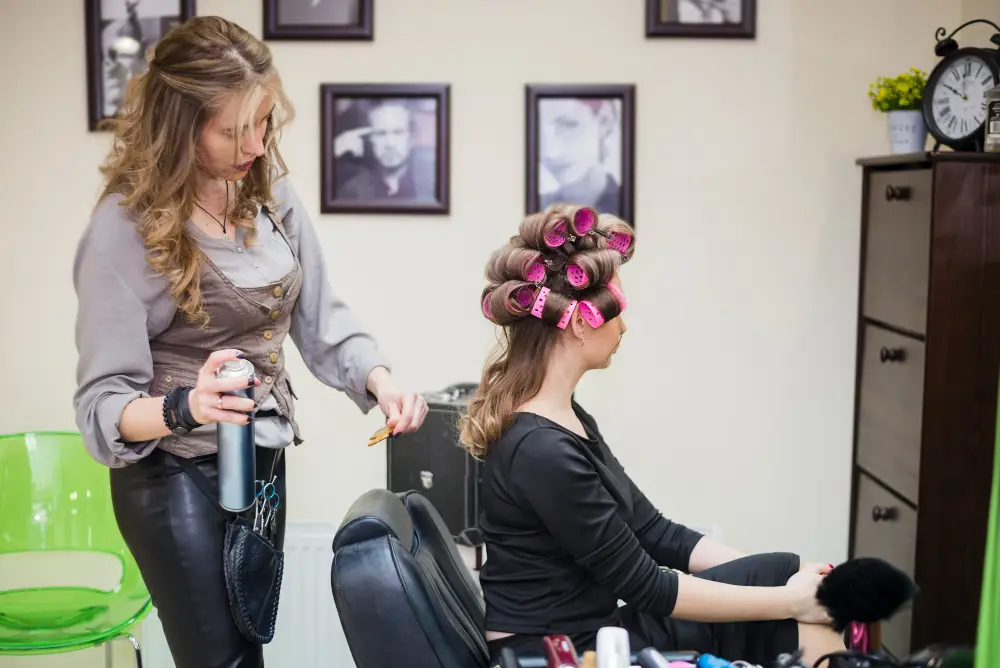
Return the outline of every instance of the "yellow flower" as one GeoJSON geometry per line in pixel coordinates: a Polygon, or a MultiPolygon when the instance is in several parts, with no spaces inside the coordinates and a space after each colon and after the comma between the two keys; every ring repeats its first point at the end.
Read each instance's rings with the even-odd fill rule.
{"type": "Polygon", "coordinates": [[[904,82],[899,84],[898,89],[901,93],[905,93],[909,92],[910,88],[908,84],[904,82]]]}

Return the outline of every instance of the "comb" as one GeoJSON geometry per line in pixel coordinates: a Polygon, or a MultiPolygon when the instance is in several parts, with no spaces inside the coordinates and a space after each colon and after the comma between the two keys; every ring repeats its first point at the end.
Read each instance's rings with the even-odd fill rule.
{"type": "Polygon", "coordinates": [[[377,431],[371,436],[369,440],[368,445],[370,447],[388,438],[392,433],[394,427],[385,427],[377,431]]]}

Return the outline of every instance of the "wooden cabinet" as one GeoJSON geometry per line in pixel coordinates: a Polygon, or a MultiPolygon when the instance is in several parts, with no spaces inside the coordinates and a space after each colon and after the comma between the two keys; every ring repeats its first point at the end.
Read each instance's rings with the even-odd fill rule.
{"type": "Polygon", "coordinates": [[[875,556],[886,559],[913,576],[922,590],[917,601],[884,625],[883,643],[896,657],[935,643],[973,645],[979,608],[992,469],[1000,360],[1000,155],[943,153],[934,155],[919,154],[859,160],[863,173],[861,264],[850,556],[875,556]]]}

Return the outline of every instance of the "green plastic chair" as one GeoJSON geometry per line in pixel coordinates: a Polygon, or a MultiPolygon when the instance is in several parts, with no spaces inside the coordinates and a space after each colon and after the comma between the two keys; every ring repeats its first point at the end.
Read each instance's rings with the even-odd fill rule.
{"type": "Polygon", "coordinates": [[[994,668],[1000,664],[1000,391],[998,393],[997,421],[995,435],[995,449],[986,551],[984,562],[984,573],[975,651],[975,668],[994,668]]]}
{"type": "Polygon", "coordinates": [[[132,643],[137,668],[143,666],[139,642],[128,632],[151,611],[151,600],[137,566],[118,529],[112,507],[108,470],[87,455],[80,434],[64,432],[38,432],[0,436],[0,656],[56,654],[99,646],[122,636],[132,643]]]}

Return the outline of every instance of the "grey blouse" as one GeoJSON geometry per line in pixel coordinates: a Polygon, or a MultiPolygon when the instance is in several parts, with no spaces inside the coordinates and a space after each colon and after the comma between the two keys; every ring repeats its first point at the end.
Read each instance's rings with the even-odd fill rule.
{"type": "MultiPolygon", "coordinates": [[[[124,443],[117,427],[124,407],[135,398],[147,397],[154,372],[149,342],[169,326],[177,311],[165,278],[154,275],[146,262],[144,245],[135,225],[120,205],[121,195],[107,197],[95,211],[79,243],[74,265],[74,283],[78,298],[76,341],[78,351],[77,388],[74,398],[77,426],[92,457],[111,467],[137,461],[154,449],[158,440],[142,443],[124,443]]],[[[373,339],[331,289],[317,234],[295,189],[284,176],[273,185],[278,214],[302,267],[302,288],[291,315],[290,335],[308,368],[322,383],[346,393],[365,413],[377,404],[366,388],[367,377],[376,366],[390,368],[373,339]]],[[[186,228],[203,253],[238,287],[258,287],[277,281],[294,267],[292,249],[275,230],[268,215],[261,211],[255,219],[257,237],[251,248],[244,245],[243,229],[237,228],[236,241],[209,237],[189,220],[186,228]]],[[[282,416],[259,419],[255,425],[258,446],[283,448],[293,440],[291,424],[282,416]]],[[[277,407],[270,394],[261,401],[260,411],[277,407]]]]}

